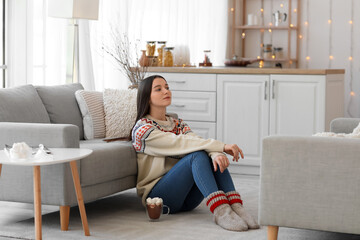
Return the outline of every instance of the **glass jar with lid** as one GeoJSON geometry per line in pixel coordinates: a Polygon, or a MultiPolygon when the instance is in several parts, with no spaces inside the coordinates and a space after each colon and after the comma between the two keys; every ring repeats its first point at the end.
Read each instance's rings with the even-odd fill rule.
{"type": "Polygon", "coordinates": [[[266,59],[271,59],[272,57],[272,44],[265,44],[263,50],[263,58],[266,59]]]}
{"type": "Polygon", "coordinates": [[[164,50],[165,50],[164,54],[163,63],[164,67],[173,67],[174,63],[173,54],[174,47],[165,47],[164,50]]]}
{"type": "Polygon", "coordinates": [[[156,43],[155,41],[147,41],[146,50],[146,55],[149,56],[153,56],[155,55],[155,51],[156,43]]]}
{"type": "Polygon", "coordinates": [[[283,48],[281,47],[274,47],[274,54],[276,59],[282,59],[284,58],[283,53],[283,48]]]}
{"type": "Polygon", "coordinates": [[[157,61],[158,59],[158,64],[156,64],[160,67],[163,66],[164,49],[166,45],[166,41],[159,41],[157,42],[158,46],[157,51],[158,52],[158,56],[157,61]]]}

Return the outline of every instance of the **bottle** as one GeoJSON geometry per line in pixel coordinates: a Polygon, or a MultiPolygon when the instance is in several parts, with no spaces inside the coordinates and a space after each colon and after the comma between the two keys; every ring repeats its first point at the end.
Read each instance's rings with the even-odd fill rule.
{"type": "Polygon", "coordinates": [[[146,50],[146,55],[149,56],[154,56],[155,54],[155,48],[156,46],[155,41],[147,41],[146,50]]]}
{"type": "Polygon", "coordinates": [[[157,57],[158,63],[156,64],[160,67],[162,67],[163,65],[163,63],[164,49],[166,45],[166,41],[158,41],[157,44],[158,42],[158,46],[157,50],[158,54],[158,59],[157,57]]]}
{"type": "Polygon", "coordinates": [[[164,60],[164,67],[173,67],[174,63],[173,55],[172,51],[174,50],[174,47],[165,47],[164,50],[165,50],[164,57],[163,62],[164,60]]]}

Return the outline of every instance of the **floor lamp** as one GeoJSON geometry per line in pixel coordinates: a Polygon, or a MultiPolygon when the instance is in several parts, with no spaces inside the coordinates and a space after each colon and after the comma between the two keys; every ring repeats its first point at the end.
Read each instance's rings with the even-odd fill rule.
{"type": "Polygon", "coordinates": [[[72,83],[79,82],[79,33],[77,20],[80,19],[98,20],[99,4],[99,0],[48,0],[48,16],[52,17],[63,18],[69,19],[71,23],[69,27],[68,36],[67,47],[68,47],[66,63],[67,64],[66,71],[66,83],[72,83]]]}

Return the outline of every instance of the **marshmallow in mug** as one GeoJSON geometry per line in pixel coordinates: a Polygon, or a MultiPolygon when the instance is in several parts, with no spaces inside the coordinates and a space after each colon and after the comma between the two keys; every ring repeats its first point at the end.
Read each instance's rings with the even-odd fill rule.
{"type": "Polygon", "coordinates": [[[14,143],[11,149],[10,150],[10,157],[14,159],[23,159],[28,158],[30,157],[32,153],[32,149],[24,142],[19,142],[21,143],[14,143]]]}
{"type": "Polygon", "coordinates": [[[148,205],[155,204],[159,206],[160,204],[161,206],[163,202],[162,198],[157,197],[153,198],[148,197],[146,200],[146,202],[148,205]]]}

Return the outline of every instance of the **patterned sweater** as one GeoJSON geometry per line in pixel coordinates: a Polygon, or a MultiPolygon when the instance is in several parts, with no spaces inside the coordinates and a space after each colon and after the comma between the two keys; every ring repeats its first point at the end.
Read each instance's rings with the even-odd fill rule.
{"type": "Polygon", "coordinates": [[[207,151],[213,160],[217,155],[222,154],[224,147],[224,143],[213,139],[204,139],[193,133],[188,125],[183,120],[174,118],[167,116],[167,121],[154,120],[149,114],[136,123],[132,131],[132,143],[137,153],[138,172],[137,183],[137,193],[142,199],[144,205],[148,194],[155,185],[183,156],[189,153],[201,150],[207,151]]]}

